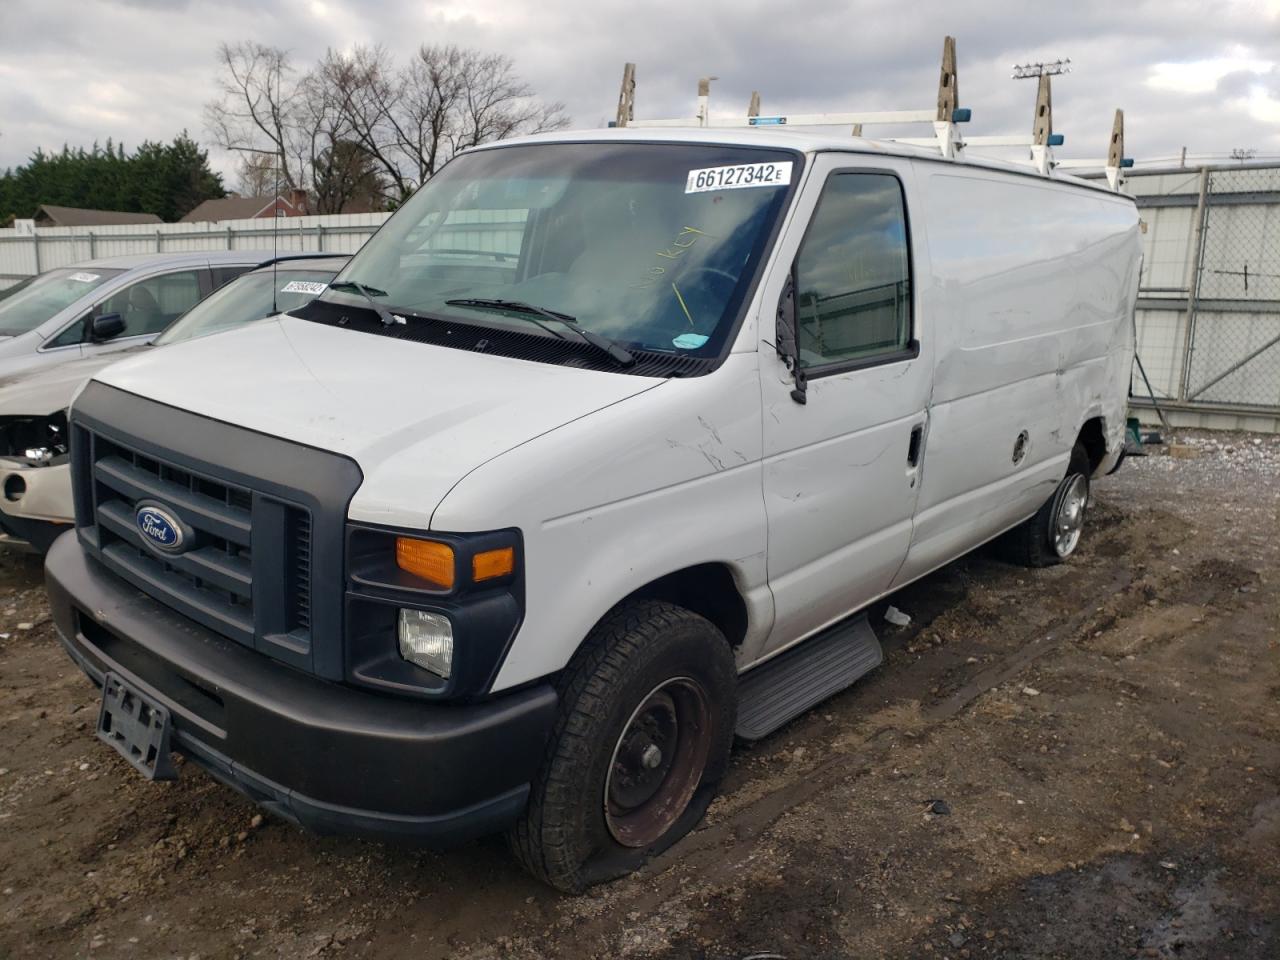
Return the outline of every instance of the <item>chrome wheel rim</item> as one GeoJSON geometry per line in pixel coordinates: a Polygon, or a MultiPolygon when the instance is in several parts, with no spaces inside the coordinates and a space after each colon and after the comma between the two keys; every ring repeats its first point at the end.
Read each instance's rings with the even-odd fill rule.
{"type": "Polygon", "coordinates": [[[701,780],[710,746],[710,712],[707,695],[693,678],[681,677],[664,681],[643,698],[623,728],[611,756],[604,791],[604,811],[607,828],[617,842],[628,847],[646,847],[660,839],[684,813],[701,780]]]}
{"type": "Polygon", "coordinates": [[[1059,558],[1065,558],[1073,552],[1079,542],[1083,528],[1085,511],[1088,498],[1088,480],[1083,474],[1076,474],[1068,480],[1060,496],[1057,510],[1054,515],[1052,536],[1055,552],[1059,558]]]}

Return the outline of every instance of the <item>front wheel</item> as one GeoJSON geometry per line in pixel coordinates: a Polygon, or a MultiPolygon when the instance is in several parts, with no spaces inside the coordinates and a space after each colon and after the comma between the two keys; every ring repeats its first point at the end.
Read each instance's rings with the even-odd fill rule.
{"type": "Polygon", "coordinates": [[[525,814],[509,834],[513,851],[531,873],[560,890],[578,893],[590,885],[634,871],[688,832],[700,820],[728,766],[736,714],[736,668],[724,634],[702,616],[664,602],[644,601],[620,606],[599,625],[567,669],[562,682],[560,712],[525,814]]]}
{"type": "Polygon", "coordinates": [[[1090,495],[1091,462],[1084,446],[1078,443],[1073,448],[1066,475],[1050,498],[1035,515],[1006,535],[1003,545],[1009,560],[1031,567],[1044,567],[1061,563],[1075,551],[1081,538],[1090,495]]]}

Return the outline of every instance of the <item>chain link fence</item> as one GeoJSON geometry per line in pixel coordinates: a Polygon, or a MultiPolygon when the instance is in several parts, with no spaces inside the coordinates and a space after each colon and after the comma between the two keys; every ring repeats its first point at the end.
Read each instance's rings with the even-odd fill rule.
{"type": "Polygon", "coordinates": [[[1196,282],[1194,286],[1195,306],[1191,319],[1191,347],[1185,400],[1280,408],[1280,168],[1215,171],[1209,174],[1196,282]]]}
{"type": "MultiPolygon", "coordinates": [[[[1175,409],[1270,416],[1280,423],[1280,164],[1227,166],[1133,172],[1126,188],[1135,195],[1147,229],[1145,258],[1137,315],[1138,353],[1157,399],[1175,409]]],[[[1139,395],[1146,392],[1146,384],[1139,382],[1139,395]]]]}

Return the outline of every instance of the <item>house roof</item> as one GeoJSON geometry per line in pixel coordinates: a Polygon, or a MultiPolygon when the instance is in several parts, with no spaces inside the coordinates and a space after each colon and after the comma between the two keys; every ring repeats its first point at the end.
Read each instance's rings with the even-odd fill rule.
{"type": "MultiPolygon", "coordinates": [[[[227,220],[253,218],[272,206],[273,200],[270,196],[254,197],[229,196],[224,198],[205,200],[183,217],[180,222],[213,222],[227,220]]],[[[294,209],[294,205],[285,197],[281,196],[276,199],[286,206],[294,209]]]]}
{"type": "Polygon", "coordinates": [[[146,224],[162,222],[159,216],[149,213],[136,213],[68,207],[46,204],[42,204],[37,208],[36,219],[42,221],[47,219],[53,226],[97,226],[127,224],[146,224]]]}

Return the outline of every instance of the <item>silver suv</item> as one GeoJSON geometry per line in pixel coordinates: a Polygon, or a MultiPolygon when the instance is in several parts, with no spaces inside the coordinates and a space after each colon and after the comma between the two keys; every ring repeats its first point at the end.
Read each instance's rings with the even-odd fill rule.
{"type": "Polygon", "coordinates": [[[49,270],[9,291],[0,301],[0,378],[97,354],[115,351],[150,341],[192,306],[223,283],[273,257],[271,251],[239,250],[137,255],[93,260],[49,270]]]}

